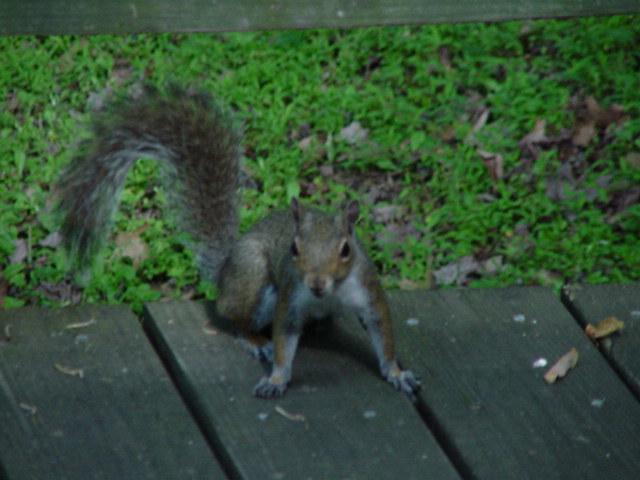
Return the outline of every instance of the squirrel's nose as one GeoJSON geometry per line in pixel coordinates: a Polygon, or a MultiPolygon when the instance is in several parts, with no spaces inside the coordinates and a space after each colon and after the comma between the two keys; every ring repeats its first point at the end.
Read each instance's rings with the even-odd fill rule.
{"type": "Polygon", "coordinates": [[[320,286],[314,286],[310,288],[312,292],[315,297],[320,298],[324,295],[324,289],[320,286]]]}
{"type": "Polygon", "coordinates": [[[320,298],[324,296],[329,292],[331,292],[332,283],[330,278],[322,275],[317,275],[309,274],[304,278],[304,282],[312,293],[316,298],[320,298]]]}

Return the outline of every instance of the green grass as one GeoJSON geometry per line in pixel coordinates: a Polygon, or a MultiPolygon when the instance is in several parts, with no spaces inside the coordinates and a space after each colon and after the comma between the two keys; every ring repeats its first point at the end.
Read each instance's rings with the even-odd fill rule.
{"type": "Polygon", "coordinates": [[[165,297],[211,297],[213,288],[199,280],[192,256],[161,209],[164,196],[157,187],[153,163],[140,162],[129,177],[115,231],[137,231],[149,248],[138,264],[111,243],[94,275],[79,288],[72,285],[61,250],[39,244],[56,227],[46,213],[49,188],[85,131],[89,99],[103,99],[106,87],[117,91],[142,81],[163,85],[169,80],[200,86],[234,109],[245,130],[245,167],[255,187],[244,188],[243,229],[273,208],[285,206],[294,194],[309,202],[336,209],[347,198],[360,198],[363,212],[359,230],[388,286],[424,286],[433,284],[433,273],[469,255],[479,262],[500,258],[500,269],[489,271],[477,268],[457,282],[473,286],[622,282],[640,280],[640,206],[633,192],[640,187],[640,169],[632,154],[640,151],[640,23],[636,16],[592,19],[364,29],[348,31],[323,30],[211,35],[140,35],[124,37],[0,37],[0,101],[5,102],[0,114],[0,298],[5,307],[76,302],[128,302],[138,309],[143,301],[165,297]],[[580,122],[573,104],[592,96],[605,110],[616,103],[624,109],[624,120],[599,129],[588,146],[567,148],[567,142],[553,141],[528,162],[518,142],[543,118],[548,136],[557,138],[580,122]],[[501,155],[507,177],[493,181],[479,153],[479,149],[501,155]],[[350,145],[339,132],[356,120],[368,131],[366,139],[350,145]],[[22,241],[24,255],[12,259],[18,240],[22,241]],[[489,111],[486,123],[476,123],[483,108],[489,111]],[[549,194],[550,185],[559,185],[560,196],[549,194]],[[309,136],[306,149],[298,143],[309,136]]]}

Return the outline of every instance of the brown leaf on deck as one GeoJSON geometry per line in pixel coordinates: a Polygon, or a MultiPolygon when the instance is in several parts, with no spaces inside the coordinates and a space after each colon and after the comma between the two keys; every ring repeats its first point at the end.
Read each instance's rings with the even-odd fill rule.
{"type": "Polygon", "coordinates": [[[20,408],[28,412],[32,415],[36,414],[38,410],[36,406],[22,402],[20,402],[19,405],[20,408]]]}
{"type": "Polygon", "coordinates": [[[65,329],[78,329],[87,327],[96,323],[96,319],[92,318],[88,320],[83,322],[79,322],[68,324],[63,328],[65,329]]]}
{"type": "Polygon", "coordinates": [[[579,356],[577,349],[573,348],[564,355],[545,373],[544,378],[547,383],[552,384],[559,378],[564,377],[570,369],[574,368],[577,363],[579,356]]]}
{"type": "Polygon", "coordinates": [[[288,412],[283,408],[279,406],[276,406],[275,409],[276,412],[289,420],[301,422],[306,421],[306,417],[304,415],[300,414],[293,414],[288,412]]]}
{"type": "Polygon", "coordinates": [[[218,330],[212,326],[212,324],[208,321],[206,321],[203,325],[202,329],[205,334],[210,335],[216,335],[218,334],[218,330]]]}
{"type": "Polygon", "coordinates": [[[77,376],[80,378],[84,378],[84,370],[81,368],[74,368],[62,365],[58,363],[55,363],[54,366],[58,371],[64,374],[72,376],[77,376]]]}
{"type": "Polygon", "coordinates": [[[599,339],[610,335],[624,328],[624,322],[613,316],[610,316],[597,323],[596,325],[591,324],[587,324],[585,328],[585,332],[590,338],[595,339],[599,339]]]}

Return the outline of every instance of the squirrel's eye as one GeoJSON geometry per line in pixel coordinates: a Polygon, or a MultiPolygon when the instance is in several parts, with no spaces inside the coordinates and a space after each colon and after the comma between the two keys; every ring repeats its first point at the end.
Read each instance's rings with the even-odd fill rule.
{"type": "Polygon", "coordinates": [[[293,257],[297,257],[299,255],[299,251],[297,245],[298,244],[294,241],[291,246],[290,250],[293,257]]]}
{"type": "Polygon", "coordinates": [[[340,257],[343,259],[348,259],[350,255],[351,251],[351,248],[348,242],[345,241],[342,246],[340,250],[340,257]]]}

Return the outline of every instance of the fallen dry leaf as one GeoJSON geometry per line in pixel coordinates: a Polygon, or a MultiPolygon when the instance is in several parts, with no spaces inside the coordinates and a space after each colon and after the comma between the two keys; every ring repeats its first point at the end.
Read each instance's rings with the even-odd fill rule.
{"type": "Polygon", "coordinates": [[[521,148],[525,147],[525,146],[529,147],[534,144],[545,143],[549,141],[549,140],[546,134],[546,120],[542,119],[538,119],[532,131],[527,134],[520,140],[519,144],[521,148]]]}
{"type": "Polygon", "coordinates": [[[608,127],[611,124],[620,121],[624,115],[624,110],[622,106],[614,104],[608,108],[604,108],[600,106],[593,96],[588,96],[584,102],[587,113],[587,117],[594,121],[597,126],[604,129],[608,127]]]}
{"type": "Polygon", "coordinates": [[[115,239],[115,243],[118,247],[118,251],[122,257],[127,257],[131,259],[134,267],[136,267],[149,256],[149,249],[145,241],[139,236],[148,226],[146,225],[132,232],[124,232],[117,235],[115,239]]]}
{"type": "Polygon", "coordinates": [[[307,136],[299,141],[298,143],[298,147],[302,150],[304,151],[308,149],[311,144],[313,137],[311,136],[307,136]]]}
{"type": "Polygon", "coordinates": [[[64,374],[72,376],[77,376],[80,378],[84,378],[84,370],[81,368],[74,368],[62,365],[58,363],[55,363],[54,366],[58,371],[64,374]]]}
{"type": "Polygon", "coordinates": [[[5,276],[0,275],[0,310],[3,306],[5,297],[8,293],[9,288],[9,284],[8,281],[3,277],[5,276]]]}
{"type": "Polygon", "coordinates": [[[488,170],[492,179],[495,181],[504,178],[504,161],[502,155],[482,150],[477,150],[478,155],[483,159],[484,163],[488,170]]]}
{"type": "Polygon", "coordinates": [[[632,168],[638,170],[640,170],[640,152],[630,152],[622,158],[622,162],[632,168]]]}
{"type": "Polygon", "coordinates": [[[76,304],[80,302],[82,298],[82,292],[81,288],[68,279],[65,279],[58,283],[42,282],[36,289],[37,291],[43,294],[46,298],[54,300],[61,300],[72,304],[76,304]]]}
{"type": "Polygon", "coordinates": [[[594,121],[590,121],[585,123],[580,124],[575,127],[572,136],[572,140],[573,144],[579,147],[586,147],[590,143],[597,133],[595,123],[594,121]]]}
{"type": "Polygon", "coordinates": [[[441,46],[438,50],[440,62],[445,69],[446,70],[452,70],[451,53],[447,46],[441,46]]]}
{"type": "Polygon", "coordinates": [[[620,190],[611,192],[611,198],[607,205],[607,212],[610,215],[615,215],[640,202],[640,186],[632,186],[620,190]]]}
{"type": "Polygon", "coordinates": [[[218,330],[212,326],[210,322],[206,321],[203,325],[202,329],[205,334],[210,335],[216,335],[218,334],[218,330]]]}
{"type": "Polygon", "coordinates": [[[340,131],[339,138],[344,140],[348,143],[353,145],[361,142],[365,140],[368,136],[368,130],[362,127],[358,121],[355,121],[340,131]]]}
{"type": "Polygon", "coordinates": [[[428,289],[432,287],[432,281],[428,278],[422,280],[416,281],[404,278],[398,282],[398,287],[402,290],[406,290],[411,291],[421,289],[428,289]]]}
{"type": "Polygon", "coordinates": [[[476,135],[486,124],[489,118],[490,114],[490,109],[482,105],[474,114],[473,116],[475,120],[471,130],[467,135],[464,140],[466,144],[472,145],[477,144],[476,135]]]}
{"type": "Polygon", "coordinates": [[[96,323],[96,319],[92,318],[88,320],[83,322],[78,322],[65,325],[65,329],[75,329],[84,328],[88,326],[92,325],[96,323]]]}
{"type": "Polygon", "coordinates": [[[565,354],[545,373],[544,378],[547,383],[552,384],[559,378],[564,377],[570,369],[574,368],[577,363],[579,356],[577,349],[573,348],[565,354]]]}
{"type": "Polygon", "coordinates": [[[550,146],[554,141],[546,135],[546,120],[542,119],[538,119],[535,124],[534,128],[521,139],[518,144],[522,154],[522,158],[525,167],[528,166],[527,168],[531,166],[531,162],[537,159],[542,149],[550,146]]]}
{"type": "Polygon", "coordinates": [[[26,239],[18,239],[14,241],[15,250],[9,258],[9,264],[17,264],[23,262],[27,258],[28,254],[28,245],[26,239]]]}
{"type": "Polygon", "coordinates": [[[304,415],[300,414],[293,414],[288,412],[283,408],[279,406],[276,406],[275,409],[276,412],[286,418],[293,421],[306,421],[306,417],[304,415]]]}
{"type": "Polygon", "coordinates": [[[458,285],[463,285],[468,279],[469,275],[479,272],[481,268],[480,264],[472,255],[461,257],[461,258],[442,267],[434,272],[435,281],[437,285],[448,285],[456,283],[458,285]]]}
{"type": "Polygon", "coordinates": [[[481,272],[485,275],[494,275],[501,272],[505,269],[504,262],[504,257],[501,255],[496,255],[481,262],[481,272]]]}
{"type": "Polygon", "coordinates": [[[28,412],[32,415],[34,415],[36,414],[38,409],[37,408],[36,406],[28,404],[24,402],[20,402],[19,405],[19,407],[28,412]]]}
{"type": "Polygon", "coordinates": [[[121,84],[125,80],[130,77],[134,70],[131,64],[127,59],[123,58],[117,58],[111,70],[111,76],[117,84],[121,84]]]}
{"type": "Polygon", "coordinates": [[[597,325],[589,324],[585,327],[585,332],[590,338],[595,339],[599,339],[610,335],[624,328],[624,322],[613,316],[609,316],[596,324],[597,325]]]}
{"type": "Polygon", "coordinates": [[[332,177],[335,173],[334,167],[331,165],[325,164],[327,165],[320,165],[319,170],[320,174],[324,177],[332,177]]]}
{"type": "Polygon", "coordinates": [[[375,222],[380,223],[389,223],[395,221],[400,220],[405,212],[405,208],[399,205],[392,205],[376,205],[373,209],[373,215],[375,222]]]}
{"type": "Polygon", "coordinates": [[[56,248],[60,245],[62,241],[62,237],[60,233],[56,231],[56,232],[51,233],[46,237],[38,243],[38,245],[52,248],[56,248]]]}
{"type": "Polygon", "coordinates": [[[439,137],[443,142],[448,143],[452,143],[456,138],[456,131],[454,126],[453,125],[449,125],[443,130],[439,133],[439,137]]]}
{"type": "Polygon", "coordinates": [[[479,111],[475,122],[472,128],[472,133],[476,133],[485,126],[488,120],[490,112],[489,108],[485,107],[479,111]]]}
{"type": "Polygon", "coordinates": [[[20,103],[17,92],[8,92],[5,98],[5,106],[6,110],[12,113],[17,113],[20,108],[20,103]]]}
{"type": "Polygon", "coordinates": [[[11,324],[7,324],[4,329],[4,338],[6,342],[10,342],[12,337],[11,334],[11,324]]]}

